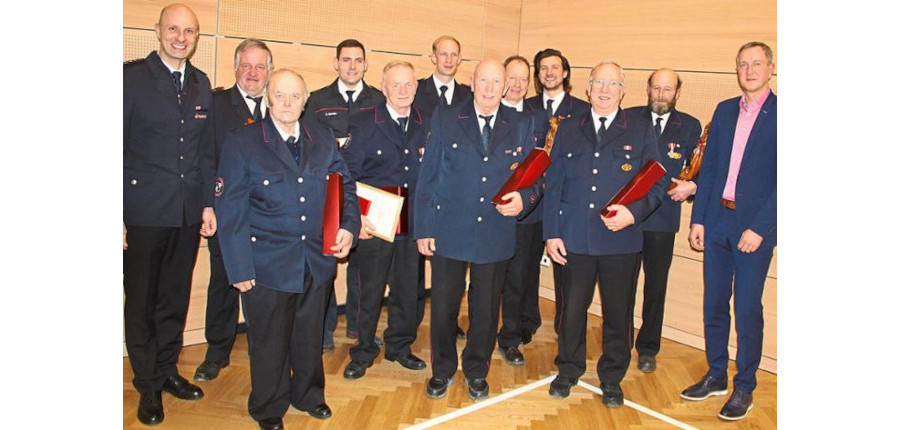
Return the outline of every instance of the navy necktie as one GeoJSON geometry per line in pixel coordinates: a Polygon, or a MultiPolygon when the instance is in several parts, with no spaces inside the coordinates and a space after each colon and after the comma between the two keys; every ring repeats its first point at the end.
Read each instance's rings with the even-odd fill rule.
{"type": "Polygon", "coordinates": [[[398,117],[398,120],[402,136],[406,137],[407,122],[408,124],[408,117],[398,117]]]}
{"type": "Polygon", "coordinates": [[[494,115],[486,115],[488,116],[479,115],[479,118],[485,119],[485,123],[482,129],[482,144],[487,152],[490,142],[491,134],[492,130],[490,122],[494,115]]]}
{"type": "Polygon", "coordinates": [[[262,118],[261,107],[262,100],[262,96],[257,97],[253,97],[247,94],[246,98],[255,101],[256,105],[252,113],[254,121],[258,121],[262,118]]]}
{"type": "Polygon", "coordinates": [[[548,119],[552,117],[553,115],[553,108],[552,106],[555,100],[551,99],[548,99],[546,103],[546,111],[548,119]]]}
{"type": "Polygon", "coordinates": [[[655,130],[657,139],[661,136],[662,130],[661,121],[662,123],[662,119],[663,118],[659,117],[656,119],[655,130]]]}
{"type": "Polygon", "coordinates": [[[599,117],[600,125],[597,130],[596,141],[597,145],[598,145],[602,144],[603,136],[604,136],[606,127],[605,126],[605,121],[608,119],[605,117],[599,117]]]}
{"type": "Polygon", "coordinates": [[[347,97],[347,104],[348,112],[353,106],[353,95],[355,92],[355,90],[348,90],[346,91],[347,97]]]}
{"type": "Polygon", "coordinates": [[[299,142],[294,136],[290,136],[286,142],[289,149],[292,154],[294,159],[298,166],[300,165],[300,157],[301,159],[300,153],[299,142]]]}
{"type": "Polygon", "coordinates": [[[445,96],[448,89],[448,85],[442,85],[440,88],[440,105],[443,106],[447,106],[448,104],[445,96]]]}
{"type": "Polygon", "coordinates": [[[180,99],[182,90],[181,73],[180,71],[173,71],[172,74],[173,81],[177,97],[178,97],[179,102],[180,104],[180,99]]]}

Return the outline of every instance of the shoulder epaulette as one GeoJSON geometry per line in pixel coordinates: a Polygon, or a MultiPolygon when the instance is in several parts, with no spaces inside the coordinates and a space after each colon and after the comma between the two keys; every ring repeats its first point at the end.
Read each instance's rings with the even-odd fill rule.
{"type": "Polygon", "coordinates": [[[134,59],[127,61],[124,62],[123,65],[125,67],[133,65],[140,64],[146,61],[146,58],[137,58],[139,59],[134,59]]]}
{"type": "Polygon", "coordinates": [[[213,94],[227,90],[224,87],[220,86],[212,89],[212,92],[213,94]]]}

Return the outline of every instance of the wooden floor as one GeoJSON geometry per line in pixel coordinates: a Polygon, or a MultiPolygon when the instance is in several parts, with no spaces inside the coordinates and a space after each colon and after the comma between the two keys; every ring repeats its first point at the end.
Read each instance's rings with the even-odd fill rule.
{"type": "MultiPolygon", "coordinates": [[[[425,397],[425,385],[431,374],[430,367],[422,371],[408,370],[379,356],[363,378],[351,382],[342,377],[343,368],[350,361],[349,349],[355,341],[345,337],[345,319],[340,315],[335,340],[335,351],[322,355],[326,377],[326,400],[333,411],[332,419],[319,421],[291,407],[284,419],[287,429],[389,429],[396,428],[493,429],[698,428],[760,429],[777,428],[777,376],[760,370],[753,408],[745,420],[733,422],[720,421],[716,415],[728,397],[714,397],[702,402],[691,402],[680,399],[679,392],[700,378],[706,369],[703,351],[663,339],[656,372],[647,375],[636,369],[636,354],[622,384],[626,402],[624,407],[611,410],[602,405],[601,396],[590,389],[599,385],[595,370],[601,351],[601,317],[588,316],[587,372],[566,400],[553,399],[548,394],[549,384],[556,372],[553,362],[557,350],[556,337],[552,327],[554,310],[552,301],[541,299],[543,323],[532,343],[521,348],[525,358],[525,366],[508,366],[495,351],[488,380],[492,397],[477,403],[468,398],[462,374],[459,370],[446,398],[435,400],[425,397]]],[[[253,429],[258,427],[247,411],[250,383],[246,336],[239,334],[229,364],[215,381],[200,383],[206,396],[198,401],[183,401],[164,393],[165,421],[157,428],[184,429],[253,429]]],[[[132,386],[132,372],[127,356],[123,360],[123,423],[125,428],[146,428],[135,418],[139,396],[132,386]]],[[[178,367],[181,374],[189,380],[204,357],[206,344],[183,347],[178,367]]],[[[413,352],[427,361],[430,356],[428,313],[413,345],[413,352]]],[[[386,311],[382,311],[379,334],[386,326],[386,311]]],[[[457,347],[462,351],[465,341],[460,340],[457,347]]],[[[736,371],[730,362],[729,377],[736,371]]]]}

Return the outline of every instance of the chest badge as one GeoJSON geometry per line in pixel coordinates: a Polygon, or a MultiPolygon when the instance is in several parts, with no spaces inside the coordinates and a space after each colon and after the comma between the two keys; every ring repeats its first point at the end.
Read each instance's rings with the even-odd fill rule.
{"type": "Polygon", "coordinates": [[[668,157],[672,159],[680,159],[682,158],[682,154],[678,152],[675,151],[676,148],[681,146],[673,142],[669,142],[667,146],[669,150],[667,154],[668,157]]]}
{"type": "Polygon", "coordinates": [[[514,170],[520,165],[518,164],[520,163],[516,162],[512,164],[511,163],[509,170],[513,171],[514,170]]]}
{"type": "Polygon", "coordinates": [[[633,167],[630,163],[626,163],[621,166],[621,170],[622,170],[626,172],[631,171],[633,167]]]}

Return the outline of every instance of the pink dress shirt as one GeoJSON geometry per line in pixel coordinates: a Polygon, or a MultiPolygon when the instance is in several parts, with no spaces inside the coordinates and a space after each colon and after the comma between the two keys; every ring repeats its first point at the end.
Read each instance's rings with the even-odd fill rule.
{"type": "Polygon", "coordinates": [[[735,201],[735,192],[736,184],[740,169],[742,159],[748,139],[761,107],[771,93],[771,89],[767,89],[764,95],[757,100],[748,104],[745,95],[740,99],[739,115],[735,132],[728,174],[722,197],[728,200],[735,201]]]}

